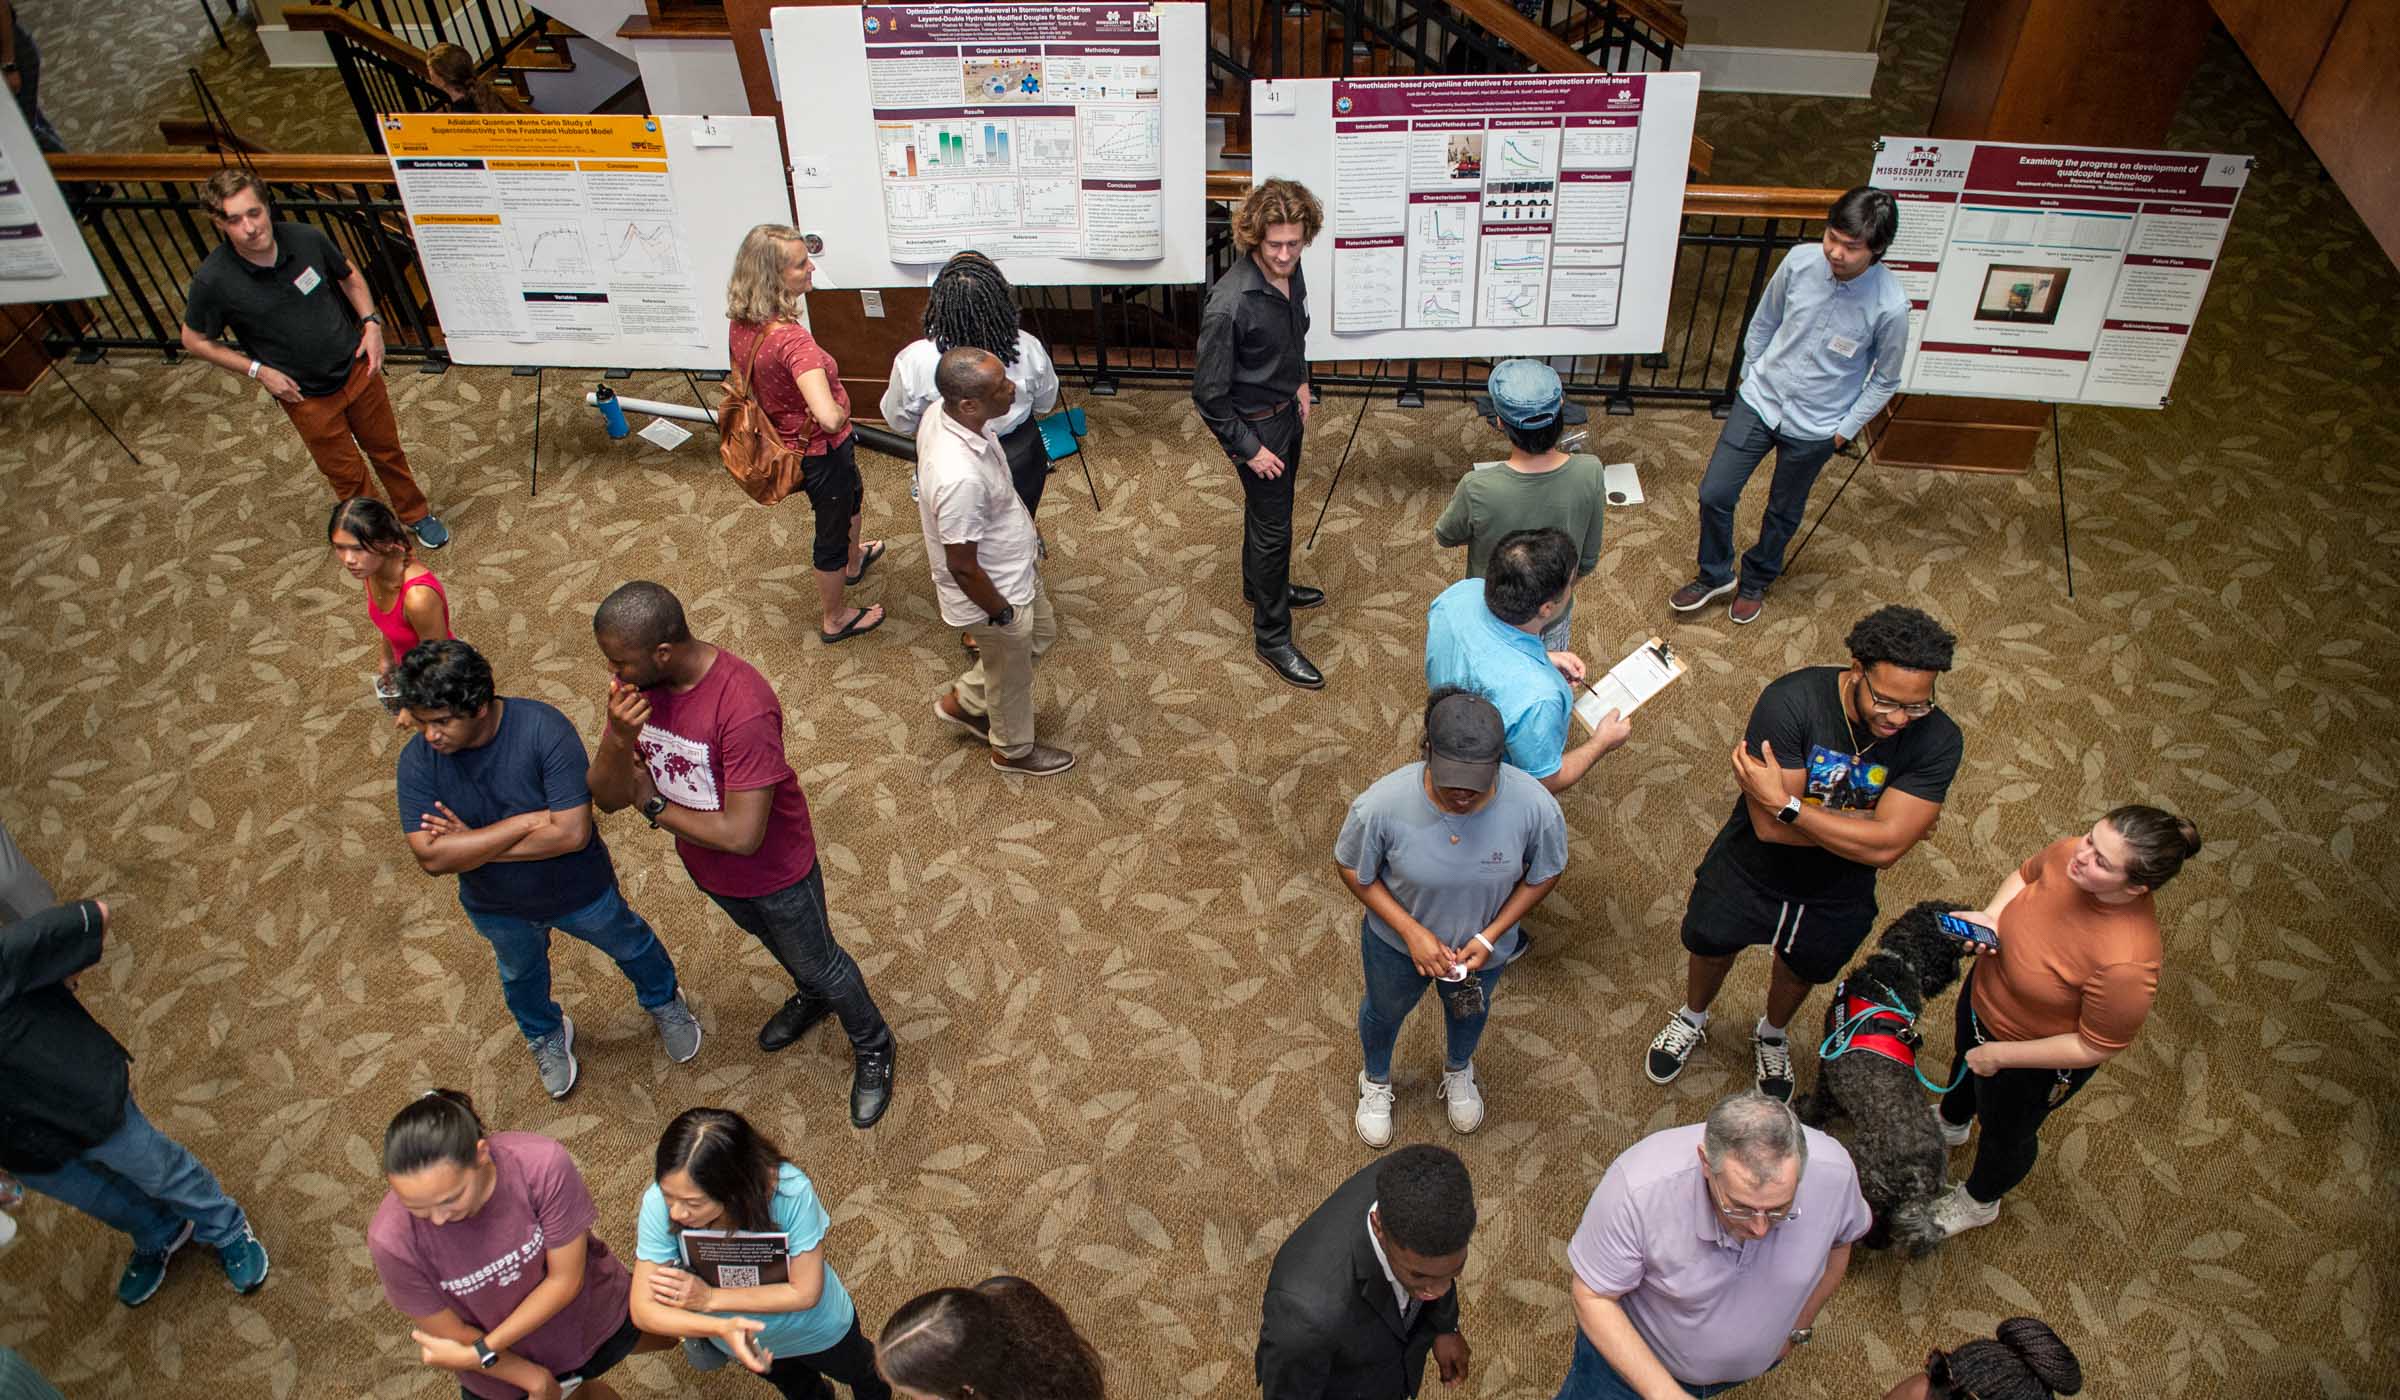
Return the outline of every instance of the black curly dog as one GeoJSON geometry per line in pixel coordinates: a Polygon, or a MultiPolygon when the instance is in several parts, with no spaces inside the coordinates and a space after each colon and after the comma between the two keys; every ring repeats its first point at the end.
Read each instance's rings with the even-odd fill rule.
{"type": "MultiPolygon", "coordinates": [[[[1874,1248],[1897,1248],[1908,1258],[1927,1255],[1943,1238],[1932,1218],[1933,1201],[1946,1189],[1947,1154],[1931,1110],[1932,1097],[1908,1067],[1881,1054],[1855,1049],[1819,1064],[1814,1084],[1792,1104],[1802,1122],[1821,1129],[1836,1116],[1848,1116],[1856,1127],[1847,1144],[1875,1223],[1863,1242],[1874,1248]]],[[[1964,944],[1938,931],[1937,915],[1975,906],[1928,900],[1909,909],[1886,927],[1872,950],[1846,973],[1844,982],[1852,992],[1921,1016],[1926,1005],[1956,982],[1964,944]]],[[[1950,1073],[1935,1056],[1922,1056],[1919,1065],[1928,1079],[1946,1083],[1950,1073]]],[[[1949,1039],[1947,1030],[1927,1030],[1925,1038],[1936,1043],[1949,1039]]]]}

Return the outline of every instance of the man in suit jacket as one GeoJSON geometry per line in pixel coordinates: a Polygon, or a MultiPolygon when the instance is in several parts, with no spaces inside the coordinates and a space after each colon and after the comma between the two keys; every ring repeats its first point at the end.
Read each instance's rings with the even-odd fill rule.
{"type": "Polygon", "coordinates": [[[1427,1354],[1433,1353],[1445,1386],[1463,1382],[1470,1350],[1460,1333],[1455,1280],[1463,1268],[1476,1216],[1471,1185],[1462,1160],[1446,1149],[1421,1143],[1403,1148],[1353,1176],[1291,1234],[1274,1260],[1265,1297],[1255,1369],[1265,1400],[1406,1400],[1417,1395],[1427,1354]]]}

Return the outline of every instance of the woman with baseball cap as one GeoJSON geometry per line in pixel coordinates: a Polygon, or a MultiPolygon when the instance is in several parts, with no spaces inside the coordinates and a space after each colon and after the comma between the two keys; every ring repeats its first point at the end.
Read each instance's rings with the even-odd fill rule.
{"type": "Polygon", "coordinates": [[[1506,735],[1498,709],[1481,696],[1451,687],[1433,691],[1426,706],[1424,757],[1384,776],[1352,802],[1334,854],[1346,886],[1365,908],[1360,941],[1365,987],[1358,1018],[1363,1057],[1354,1127],[1367,1146],[1381,1149],[1392,1139],[1391,1057],[1403,1022],[1430,984],[1439,986],[1445,1020],[1447,1053],[1439,1093],[1454,1131],[1472,1133],[1483,1121],[1484,1105],[1471,1063],[1501,971],[1523,944],[1517,925],[1550,892],[1566,865],[1567,832],[1558,802],[1538,781],[1504,762],[1506,735]]]}

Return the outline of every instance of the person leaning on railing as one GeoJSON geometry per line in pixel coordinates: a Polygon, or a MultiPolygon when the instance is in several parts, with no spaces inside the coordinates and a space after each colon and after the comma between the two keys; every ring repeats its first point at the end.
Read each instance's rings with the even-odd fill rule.
{"type": "Polygon", "coordinates": [[[533,113],[534,109],[528,102],[497,87],[486,74],[477,73],[473,56],[457,44],[441,43],[427,51],[426,65],[428,81],[444,94],[444,112],[509,115],[533,113]]]}

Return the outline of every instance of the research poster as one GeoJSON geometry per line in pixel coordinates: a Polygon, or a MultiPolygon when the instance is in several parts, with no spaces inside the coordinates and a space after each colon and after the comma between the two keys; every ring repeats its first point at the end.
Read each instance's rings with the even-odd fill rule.
{"type": "Polygon", "coordinates": [[[2252,163],[2246,156],[1884,137],[1878,144],[1871,183],[1893,194],[1901,212],[1897,235],[1884,260],[1905,287],[1911,303],[1910,349],[1902,380],[1905,391],[2152,408],[2164,408],[2252,163]]]}
{"type": "Polygon", "coordinates": [[[15,280],[51,279],[61,276],[64,270],[44,228],[29,192],[23,187],[6,153],[0,153],[0,279],[15,280]]]}
{"type": "Polygon", "coordinates": [[[862,6],[867,78],[890,255],[894,262],[940,262],[967,243],[996,258],[1035,255],[1118,261],[1154,261],[1165,255],[1165,136],[1158,10],[1146,5],[1054,4],[937,4],[862,6]]]}
{"type": "Polygon", "coordinates": [[[1635,166],[1654,150],[1680,166],[1689,142],[1644,141],[1645,76],[1598,75],[1342,80],[1331,83],[1334,175],[1329,222],[1333,246],[1332,313],[1336,335],[1404,329],[1617,326],[1628,246],[1634,236],[1635,166]]]}
{"type": "Polygon", "coordinates": [[[661,118],[638,116],[405,115],[383,116],[386,146],[444,331],[456,339],[698,349],[722,338],[722,320],[703,319],[661,118]]]}

